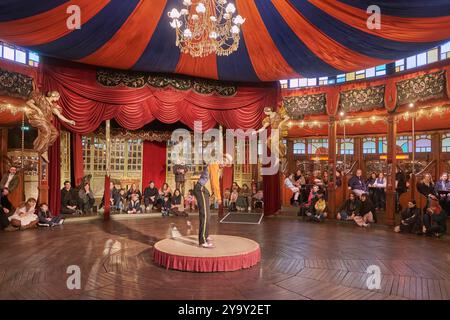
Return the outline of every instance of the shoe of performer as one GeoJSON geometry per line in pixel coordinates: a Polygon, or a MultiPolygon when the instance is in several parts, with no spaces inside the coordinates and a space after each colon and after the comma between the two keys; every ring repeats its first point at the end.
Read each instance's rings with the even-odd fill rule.
{"type": "Polygon", "coordinates": [[[201,247],[206,248],[214,248],[214,245],[209,243],[204,243],[200,245],[201,247]]]}
{"type": "Polygon", "coordinates": [[[213,238],[210,236],[208,236],[207,239],[208,242],[213,241],[213,238]]]}

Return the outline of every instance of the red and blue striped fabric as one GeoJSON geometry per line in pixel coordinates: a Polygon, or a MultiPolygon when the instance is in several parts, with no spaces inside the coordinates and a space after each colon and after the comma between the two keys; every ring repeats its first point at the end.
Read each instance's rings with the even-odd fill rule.
{"type": "Polygon", "coordinates": [[[450,0],[381,0],[234,0],[239,14],[247,19],[243,26],[239,49],[231,55],[225,57],[212,55],[202,58],[193,58],[189,55],[181,53],[175,45],[175,32],[169,25],[167,13],[173,8],[181,8],[182,0],[48,0],[44,1],[26,0],[0,0],[0,40],[35,50],[41,54],[94,65],[142,71],[186,74],[201,77],[224,80],[253,82],[278,80],[296,77],[310,77],[331,76],[345,72],[355,71],[386,63],[418,53],[450,40],[450,0]],[[66,27],[67,7],[74,4],[81,8],[82,27],[78,30],[70,30],[66,27]],[[381,10],[381,29],[368,29],[366,23],[369,15],[366,11],[369,5],[378,5],[381,10]]]}

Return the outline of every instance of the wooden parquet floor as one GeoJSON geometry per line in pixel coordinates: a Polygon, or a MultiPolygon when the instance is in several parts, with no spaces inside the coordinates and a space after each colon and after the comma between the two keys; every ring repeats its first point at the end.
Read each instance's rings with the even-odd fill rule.
{"type": "MultiPolygon", "coordinates": [[[[297,300],[320,299],[443,299],[450,300],[450,239],[446,237],[439,239],[394,233],[391,229],[380,227],[362,229],[329,221],[323,224],[313,224],[285,218],[265,218],[261,225],[218,224],[216,218],[211,227],[211,233],[233,235],[247,237],[260,243],[262,254],[262,263],[250,269],[235,272],[202,274],[167,270],[152,264],[152,248],[155,242],[168,236],[170,223],[175,223],[183,235],[189,234],[185,218],[170,217],[103,222],[75,223],[51,229],[47,228],[0,234],[0,299],[233,299],[293,299],[297,300]],[[66,283],[69,275],[66,271],[69,265],[78,265],[81,271],[81,289],[68,290],[66,283]],[[366,282],[369,275],[366,270],[369,265],[377,265],[381,271],[381,289],[368,290],[366,282]]],[[[196,233],[197,217],[189,217],[195,229],[190,234],[196,233]]]]}

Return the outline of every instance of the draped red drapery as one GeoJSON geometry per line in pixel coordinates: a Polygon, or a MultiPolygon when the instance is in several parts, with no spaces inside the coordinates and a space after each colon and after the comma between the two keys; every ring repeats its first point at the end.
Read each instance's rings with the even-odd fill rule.
{"type": "Polygon", "coordinates": [[[62,107],[64,115],[76,122],[75,126],[63,124],[73,132],[85,134],[93,131],[105,120],[114,118],[122,127],[132,130],[138,129],[156,119],[164,123],[174,123],[179,121],[193,128],[195,121],[202,121],[203,130],[209,129],[219,123],[228,128],[238,128],[247,129],[260,127],[263,116],[263,109],[267,106],[275,107],[279,91],[277,84],[267,84],[259,86],[239,86],[235,95],[230,97],[200,94],[192,90],[183,91],[170,88],[159,89],[148,86],[142,88],[114,87],[104,87],[96,82],[96,72],[94,68],[72,64],[66,62],[62,63],[48,59],[43,68],[43,91],[57,90],[61,95],[59,103],[62,107]]]}
{"type": "Polygon", "coordinates": [[[146,141],[145,140],[143,148],[142,169],[142,189],[146,188],[151,180],[154,181],[156,186],[160,188],[164,182],[166,182],[166,142],[146,141]]]}
{"type": "Polygon", "coordinates": [[[72,161],[72,167],[74,180],[73,183],[77,186],[81,184],[82,179],[84,175],[84,165],[82,145],[81,135],[76,133],[71,133],[72,161]]]}

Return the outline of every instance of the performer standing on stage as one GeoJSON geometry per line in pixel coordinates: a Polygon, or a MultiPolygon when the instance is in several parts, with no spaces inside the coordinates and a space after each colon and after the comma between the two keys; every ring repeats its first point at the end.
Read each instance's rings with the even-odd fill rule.
{"type": "Polygon", "coordinates": [[[194,192],[199,210],[199,245],[205,248],[213,248],[214,246],[211,241],[212,240],[209,236],[209,224],[211,215],[210,212],[210,205],[209,203],[210,193],[206,187],[208,180],[210,181],[212,191],[220,205],[222,202],[219,180],[221,175],[220,172],[224,166],[230,166],[233,160],[232,156],[228,154],[225,154],[223,163],[212,163],[206,166],[201,174],[199,179],[194,188],[194,192]]]}

